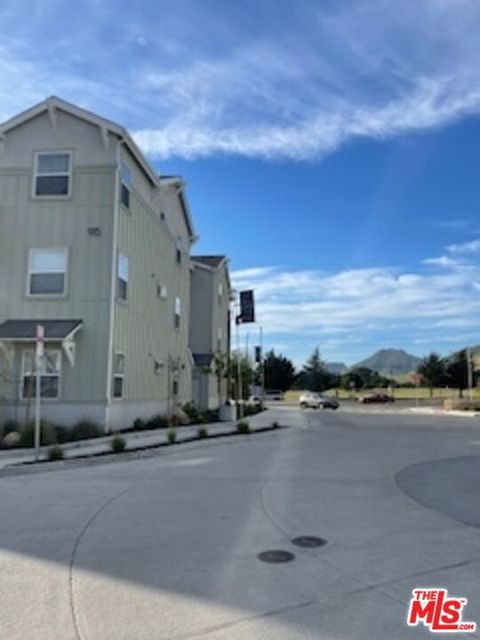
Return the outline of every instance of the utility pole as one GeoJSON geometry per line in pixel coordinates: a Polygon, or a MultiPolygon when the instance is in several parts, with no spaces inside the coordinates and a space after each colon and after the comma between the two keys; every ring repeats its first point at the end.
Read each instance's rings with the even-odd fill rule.
{"type": "Polygon", "coordinates": [[[239,419],[243,417],[243,402],[242,404],[243,396],[242,380],[241,371],[241,358],[240,343],[239,332],[240,316],[237,316],[235,322],[236,320],[236,340],[237,362],[237,383],[236,387],[237,403],[239,419]]]}

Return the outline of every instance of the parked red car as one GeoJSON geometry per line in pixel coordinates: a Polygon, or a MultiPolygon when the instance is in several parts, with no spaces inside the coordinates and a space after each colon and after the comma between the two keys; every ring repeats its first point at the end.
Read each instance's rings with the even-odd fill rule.
{"type": "Polygon", "coordinates": [[[358,400],[359,402],[364,404],[373,403],[385,403],[394,402],[394,398],[388,394],[378,393],[372,393],[359,397],[358,400]]]}

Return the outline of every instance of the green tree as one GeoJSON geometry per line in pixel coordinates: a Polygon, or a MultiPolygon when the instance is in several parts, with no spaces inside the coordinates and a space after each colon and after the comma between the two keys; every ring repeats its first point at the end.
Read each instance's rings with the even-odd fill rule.
{"type": "Polygon", "coordinates": [[[463,398],[463,390],[468,387],[468,361],[467,352],[465,349],[456,353],[450,358],[447,361],[446,371],[448,384],[454,388],[458,389],[460,398],[463,398]]]}
{"type": "Polygon", "coordinates": [[[279,390],[283,392],[288,390],[291,388],[295,378],[295,368],[292,362],[281,354],[276,355],[273,349],[266,353],[264,362],[265,382],[265,388],[270,389],[279,390]]]}
{"type": "Polygon", "coordinates": [[[445,363],[441,357],[437,353],[432,352],[421,362],[417,369],[417,373],[421,376],[425,384],[429,387],[430,393],[430,397],[432,397],[434,387],[443,386],[446,382],[447,377],[445,363]]]}
{"type": "Polygon", "coordinates": [[[324,363],[321,358],[319,349],[317,346],[301,371],[297,382],[302,386],[311,391],[317,392],[322,391],[329,386],[331,376],[326,369],[324,363]]]}

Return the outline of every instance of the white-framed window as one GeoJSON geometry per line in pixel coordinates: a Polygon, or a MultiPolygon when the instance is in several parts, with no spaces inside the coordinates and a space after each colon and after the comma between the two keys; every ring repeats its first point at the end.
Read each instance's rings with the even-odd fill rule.
{"type": "Polygon", "coordinates": [[[174,316],[174,326],[175,330],[180,328],[181,320],[181,301],[179,297],[175,297],[174,316]]]}
{"type": "MultiPolygon", "coordinates": [[[[61,364],[61,350],[46,349],[41,363],[40,376],[40,394],[41,398],[57,399],[60,394],[61,364]]],[[[32,350],[24,350],[22,356],[22,370],[21,397],[24,399],[36,398],[36,379],[35,352],[32,350]]]]}
{"type": "Polygon", "coordinates": [[[128,257],[121,253],[118,254],[117,269],[117,296],[119,300],[125,301],[127,300],[128,292],[129,266],[129,262],[128,257]]]}
{"type": "Polygon", "coordinates": [[[218,296],[218,302],[221,303],[223,299],[223,284],[224,283],[220,282],[218,284],[218,292],[217,290],[218,296]]]}
{"type": "Polygon", "coordinates": [[[27,293],[31,296],[64,296],[66,292],[67,278],[68,248],[31,248],[29,254],[27,293]]]}
{"type": "Polygon", "coordinates": [[[167,297],[167,287],[164,285],[159,285],[158,283],[157,288],[157,296],[161,299],[165,300],[167,297]]]}
{"type": "Polygon", "coordinates": [[[217,351],[221,352],[222,348],[223,332],[221,327],[220,326],[217,330],[217,351]]]}
{"type": "Polygon", "coordinates": [[[40,151],[35,153],[34,166],[33,197],[69,197],[71,193],[72,163],[72,151],[52,151],[44,152],[40,151]]]}
{"type": "Polygon", "coordinates": [[[120,169],[121,184],[120,191],[120,201],[126,208],[130,209],[130,197],[132,185],[132,174],[130,168],[122,161],[120,169]]]}
{"type": "Polygon", "coordinates": [[[125,355],[122,353],[115,353],[113,360],[113,387],[112,392],[113,398],[123,398],[124,392],[125,361],[125,355]]]}

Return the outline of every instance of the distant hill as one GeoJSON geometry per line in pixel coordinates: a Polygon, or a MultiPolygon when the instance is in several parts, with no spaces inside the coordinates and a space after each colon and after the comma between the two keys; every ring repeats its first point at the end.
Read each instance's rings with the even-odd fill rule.
{"type": "Polygon", "coordinates": [[[327,371],[333,374],[342,374],[348,371],[348,367],[342,362],[326,362],[324,367],[328,370],[327,371]]]}
{"type": "Polygon", "coordinates": [[[415,371],[420,363],[422,359],[407,353],[401,349],[381,349],[368,358],[365,359],[353,366],[352,369],[358,367],[365,367],[386,376],[404,374],[415,371]]]}

